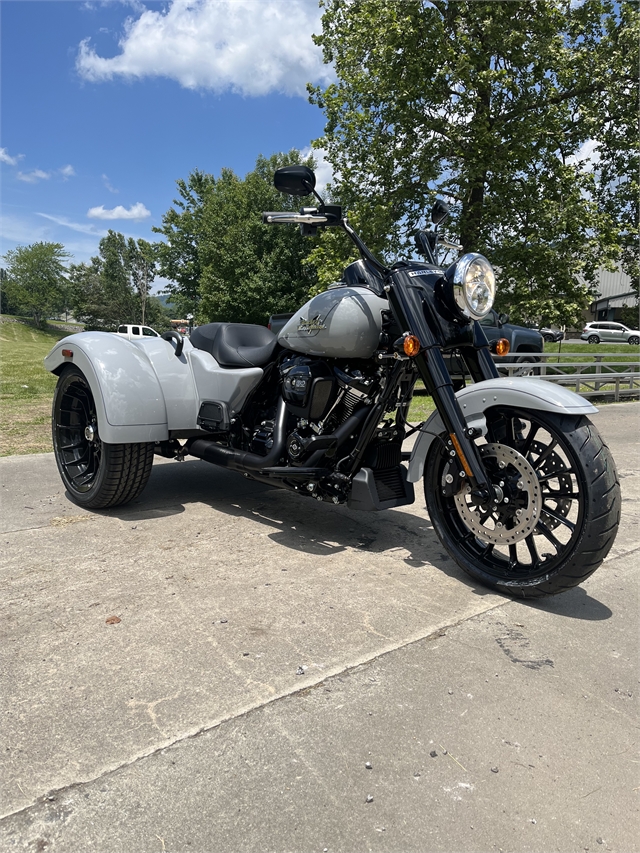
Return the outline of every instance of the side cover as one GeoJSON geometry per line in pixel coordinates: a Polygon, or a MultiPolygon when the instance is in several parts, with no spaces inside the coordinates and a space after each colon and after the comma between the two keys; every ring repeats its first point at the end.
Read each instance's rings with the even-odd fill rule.
{"type": "MultiPolygon", "coordinates": [[[[586,415],[599,411],[591,403],[568,389],[543,380],[530,378],[508,378],[504,377],[484,381],[462,388],[456,395],[468,426],[479,428],[486,434],[486,423],[484,411],[494,406],[505,406],[551,412],[567,415],[586,415]]],[[[416,482],[423,477],[425,463],[431,443],[441,434],[445,432],[445,427],[437,410],[430,417],[422,429],[413,449],[410,459],[407,479],[411,482],[416,482]]]]}

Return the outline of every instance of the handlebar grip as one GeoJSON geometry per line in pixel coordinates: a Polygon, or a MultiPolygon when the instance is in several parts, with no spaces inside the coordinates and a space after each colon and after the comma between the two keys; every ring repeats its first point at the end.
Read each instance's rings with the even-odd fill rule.
{"type": "Polygon", "coordinates": [[[298,214],[280,211],[268,211],[262,213],[262,223],[265,224],[292,223],[298,222],[296,218],[298,214]]]}
{"type": "Polygon", "coordinates": [[[278,211],[274,212],[263,212],[262,217],[263,224],[299,224],[320,225],[328,223],[328,218],[326,215],[314,213],[295,213],[283,211],[278,211]]]}

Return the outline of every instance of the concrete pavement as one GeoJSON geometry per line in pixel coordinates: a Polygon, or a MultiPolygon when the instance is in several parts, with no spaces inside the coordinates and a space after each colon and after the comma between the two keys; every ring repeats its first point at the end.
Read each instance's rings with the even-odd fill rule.
{"type": "Polygon", "coordinates": [[[593,419],[612,448],[623,486],[623,525],[606,564],[581,588],[535,605],[513,602],[475,586],[447,557],[434,535],[421,496],[413,507],[372,515],[313,503],[199,462],[157,462],[147,489],[136,503],[114,511],[89,514],[66,499],[51,454],[0,459],[3,498],[2,629],[2,850],[394,850],[631,851],[639,849],[638,678],[638,530],[640,489],[637,444],[640,403],[605,406],[593,419]]]}

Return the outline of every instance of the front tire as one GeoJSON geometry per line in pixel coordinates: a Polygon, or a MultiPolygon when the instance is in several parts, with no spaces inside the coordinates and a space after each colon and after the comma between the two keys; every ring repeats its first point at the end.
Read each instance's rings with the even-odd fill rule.
{"type": "Polygon", "coordinates": [[[425,468],[425,489],[427,506],[433,526],[447,551],[465,572],[485,585],[515,597],[533,598],[560,593],[582,583],[599,567],[613,544],[619,523],[621,499],[614,461],[593,424],[586,418],[503,407],[486,410],[488,435],[477,443],[495,493],[494,500],[481,504],[463,487],[455,496],[447,485],[447,476],[453,474],[455,483],[460,475],[446,445],[446,436],[432,444],[425,468]]]}
{"type": "Polygon", "coordinates": [[[631,345],[636,345],[640,344],[640,337],[636,336],[632,336],[628,339],[628,343],[631,345]]]}
{"type": "Polygon", "coordinates": [[[97,509],[122,505],[132,500],[142,492],[149,478],[153,462],[154,443],[110,444],[102,442],[99,436],[95,403],[89,384],[79,368],[70,365],[61,374],[54,393],[52,417],[52,436],[56,462],[63,482],[73,501],[84,508],[97,509]]]}

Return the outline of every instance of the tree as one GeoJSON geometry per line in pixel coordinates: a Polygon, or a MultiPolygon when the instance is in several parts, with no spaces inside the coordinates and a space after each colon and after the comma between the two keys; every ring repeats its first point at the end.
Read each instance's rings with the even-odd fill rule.
{"type": "Polygon", "coordinates": [[[37,242],[28,246],[22,246],[8,251],[4,256],[7,265],[3,283],[6,293],[7,302],[11,304],[18,310],[32,315],[34,322],[38,325],[42,325],[48,316],[65,308],[66,284],[66,272],[64,261],[71,256],[61,243],[37,242]]]}
{"type": "Polygon", "coordinates": [[[601,57],[597,70],[597,87],[587,113],[591,126],[591,135],[596,143],[594,168],[597,176],[597,198],[601,208],[616,222],[618,237],[620,266],[630,277],[635,291],[639,296],[640,276],[640,247],[638,239],[638,224],[640,220],[640,160],[638,140],[639,78],[638,42],[640,38],[638,3],[621,2],[618,18],[607,17],[606,52],[601,57]]]}
{"type": "Polygon", "coordinates": [[[219,177],[193,172],[187,181],[178,181],[181,200],[163,218],[163,227],[156,230],[165,236],[167,242],[155,244],[161,274],[173,279],[166,291],[179,311],[195,313],[199,322],[220,321],[265,323],[270,314],[294,310],[306,300],[315,283],[315,268],[306,261],[315,241],[301,237],[300,230],[292,226],[264,226],[260,217],[264,210],[299,210],[301,199],[279,194],[273,186],[273,173],[282,165],[302,162],[313,166],[312,157],[303,162],[299,151],[293,150],[288,153],[258,158],[255,169],[241,179],[231,169],[223,169],[219,177]]]}
{"type": "Polygon", "coordinates": [[[140,301],[141,315],[141,323],[145,325],[145,316],[150,287],[155,277],[156,263],[154,245],[140,238],[137,242],[132,238],[128,238],[127,247],[126,264],[131,277],[132,284],[137,292],[140,301]]]}
{"type": "Polygon", "coordinates": [[[163,217],[163,224],[161,228],[152,228],[155,232],[163,235],[165,240],[154,244],[160,274],[168,279],[169,283],[164,291],[179,314],[195,313],[199,302],[199,289],[202,272],[200,255],[203,233],[203,220],[205,203],[215,182],[213,176],[194,169],[186,181],[179,179],[177,183],[180,198],[173,200],[174,206],[163,217]]]}
{"type": "MultiPolygon", "coordinates": [[[[322,34],[314,38],[336,70],[337,83],[311,89],[311,100],[324,108],[327,120],[324,137],[315,144],[324,147],[338,177],[335,193],[355,207],[362,222],[376,216],[387,254],[406,249],[411,232],[421,227],[436,195],[445,195],[455,206],[448,227],[458,234],[465,251],[482,251],[500,271],[500,299],[516,320],[573,321],[588,302],[598,267],[612,262],[620,252],[618,223],[599,192],[598,174],[577,156],[582,144],[595,137],[612,151],[621,148],[611,121],[604,127],[604,103],[613,117],[615,98],[638,77],[638,7],[609,0],[518,2],[446,2],[442,0],[325,0],[322,34]],[[618,44],[614,66],[606,64],[613,43],[620,40],[620,20],[626,19],[625,51],[618,44]]],[[[610,169],[615,172],[618,161],[612,156],[610,169]]]]}
{"type": "Polygon", "coordinates": [[[163,314],[159,306],[152,306],[149,300],[149,287],[155,275],[155,264],[153,248],[148,241],[128,239],[121,233],[111,230],[99,242],[99,256],[93,257],[90,262],[71,266],[69,275],[72,301],[76,318],[85,323],[86,328],[112,330],[122,323],[145,323],[145,315],[151,306],[154,317],[162,320],[163,314]]]}

